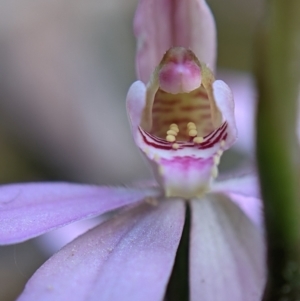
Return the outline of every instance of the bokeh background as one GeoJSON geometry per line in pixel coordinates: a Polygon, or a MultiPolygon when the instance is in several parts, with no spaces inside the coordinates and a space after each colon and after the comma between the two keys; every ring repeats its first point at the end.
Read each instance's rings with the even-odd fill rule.
{"type": "MultiPolygon", "coordinates": [[[[137,0],[44,0],[0,0],[0,183],[32,181],[70,181],[99,184],[125,184],[137,179],[146,179],[152,177],[131,140],[125,108],[125,97],[130,84],[135,80],[134,67],[135,43],[132,31],[132,20],[137,0]]],[[[216,18],[218,33],[218,56],[219,78],[224,79],[233,89],[237,105],[237,114],[244,114],[243,108],[247,107],[245,118],[253,118],[253,105],[255,98],[251,73],[255,66],[255,39],[263,9],[263,0],[207,0],[216,18]]],[[[30,276],[46,259],[69,239],[79,234],[85,228],[91,227],[96,221],[88,221],[29,242],[0,248],[0,301],[15,300],[30,276]]],[[[250,126],[242,130],[237,147],[224,156],[221,168],[227,172],[255,165],[252,139],[253,132],[250,126]]]]}

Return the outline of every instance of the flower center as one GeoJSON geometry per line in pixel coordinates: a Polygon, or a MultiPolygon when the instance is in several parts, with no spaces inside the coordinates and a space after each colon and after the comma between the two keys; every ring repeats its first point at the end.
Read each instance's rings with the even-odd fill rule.
{"type": "Polygon", "coordinates": [[[207,148],[216,142],[226,138],[225,128],[222,134],[213,132],[222,126],[222,116],[215,103],[212,95],[211,84],[214,80],[213,75],[207,67],[202,65],[191,51],[181,47],[175,47],[168,51],[155,71],[150,82],[147,86],[146,105],[144,109],[140,126],[144,133],[155,140],[159,149],[159,144],[164,144],[164,149],[167,145],[169,149],[178,150],[186,147],[207,148]]]}
{"type": "Polygon", "coordinates": [[[134,113],[139,112],[139,118],[136,129],[135,141],[152,166],[155,177],[167,196],[174,196],[186,198],[198,197],[209,190],[212,180],[217,177],[220,158],[224,150],[229,148],[235,139],[236,135],[233,113],[233,103],[231,91],[226,84],[220,81],[215,81],[213,74],[205,65],[200,63],[191,50],[180,47],[168,49],[159,66],[155,69],[149,82],[145,88],[142,101],[136,107],[129,97],[129,107],[133,112],[132,118],[136,117],[134,113]]]}

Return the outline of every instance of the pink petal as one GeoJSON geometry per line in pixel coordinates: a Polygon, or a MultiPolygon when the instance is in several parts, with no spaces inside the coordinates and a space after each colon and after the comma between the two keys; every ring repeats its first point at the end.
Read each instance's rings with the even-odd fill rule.
{"type": "Polygon", "coordinates": [[[265,284],[265,249],[263,233],[259,228],[252,224],[239,208],[227,198],[224,195],[210,194],[205,199],[192,201],[192,223],[191,227],[190,264],[190,285],[191,301],[198,301],[201,295],[201,301],[260,301],[265,284]]]}
{"type": "Polygon", "coordinates": [[[137,41],[136,69],[138,78],[146,84],[149,80],[151,75],[155,68],[159,63],[165,52],[170,48],[176,46],[182,46],[190,49],[195,53],[199,60],[209,65],[214,70],[216,53],[216,32],[214,20],[210,10],[204,0],[188,0],[184,1],[164,0],[143,0],[139,2],[134,21],[134,30],[137,41]]]}
{"type": "Polygon", "coordinates": [[[260,190],[258,178],[255,174],[246,174],[242,175],[238,175],[230,177],[230,178],[215,182],[212,189],[215,192],[227,192],[240,194],[246,196],[250,196],[258,198],[260,198],[260,190]]]}
{"type": "Polygon", "coordinates": [[[48,258],[60,250],[60,249],[79,236],[103,222],[109,218],[110,214],[103,214],[103,215],[88,219],[78,221],[57,229],[46,233],[36,238],[34,242],[38,245],[39,249],[43,251],[43,253],[47,255],[48,258]]]}
{"type": "Polygon", "coordinates": [[[215,192],[221,192],[228,196],[231,200],[239,206],[242,210],[250,219],[253,223],[257,225],[262,229],[264,228],[263,211],[263,204],[261,199],[259,185],[257,176],[250,174],[232,178],[214,183],[213,190],[215,192]]]}
{"type": "Polygon", "coordinates": [[[236,140],[237,136],[237,130],[235,121],[234,110],[234,102],[232,93],[230,89],[226,83],[220,80],[215,80],[212,85],[213,89],[213,94],[215,101],[216,105],[221,113],[223,120],[227,122],[227,136],[225,140],[225,149],[230,148],[236,140]]]}
{"type": "Polygon", "coordinates": [[[135,139],[137,139],[137,135],[138,127],[139,127],[141,123],[142,113],[144,108],[146,104],[146,87],[144,83],[140,81],[136,81],[131,85],[127,94],[126,101],[126,106],[131,127],[132,133],[135,139]]]}
{"type": "Polygon", "coordinates": [[[81,219],[93,217],[128,204],[142,200],[147,196],[153,196],[157,195],[157,191],[153,189],[142,189],[144,190],[107,187],[100,187],[88,185],[80,185],[64,183],[36,183],[32,184],[19,184],[5,185],[0,188],[0,244],[7,244],[21,242],[62,226],[81,219]]]}
{"type": "Polygon", "coordinates": [[[182,201],[174,200],[168,200],[155,205],[144,203],[118,215],[76,239],[47,261],[33,276],[29,281],[23,293],[18,300],[23,301],[41,300],[62,301],[68,300],[77,301],[99,301],[115,301],[119,300],[126,301],[158,301],[163,299],[168,279],[172,269],[184,222],[184,205],[182,201]]]}
{"type": "Polygon", "coordinates": [[[242,194],[228,193],[229,192],[223,194],[225,195],[231,199],[234,203],[238,205],[241,209],[254,224],[258,226],[264,231],[264,223],[263,204],[262,199],[256,197],[250,196],[246,196],[242,194]]]}

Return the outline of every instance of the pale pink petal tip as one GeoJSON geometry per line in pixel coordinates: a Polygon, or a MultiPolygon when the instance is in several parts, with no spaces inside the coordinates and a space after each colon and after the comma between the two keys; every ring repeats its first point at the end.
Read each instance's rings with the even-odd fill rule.
{"type": "Polygon", "coordinates": [[[221,192],[226,195],[235,203],[239,206],[242,210],[250,219],[255,224],[264,232],[263,208],[263,204],[261,198],[259,183],[257,176],[254,174],[247,174],[245,175],[241,175],[234,177],[221,181],[215,182],[212,189],[215,192],[221,192]]]}
{"type": "Polygon", "coordinates": [[[215,80],[212,85],[213,89],[213,93],[216,104],[222,115],[222,119],[228,123],[227,132],[227,136],[225,145],[225,149],[229,148],[233,145],[237,138],[238,133],[235,120],[234,109],[234,102],[233,95],[231,90],[226,83],[220,80],[215,80]]]}
{"type": "Polygon", "coordinates": [[[264,227],[263,214],[263,206],[261,198],[260,189],[258,179],[255,174],[247,174],[245,175],[241,175],[234,177],[229,178],[225,180],[214,182],[212,190],[215,192],[221,192],[226,195],[235,203],[239,206],[250,219],[255,224],[260,227],[263,231],[264,227]]]}
{"type": "Polygon", "coordinates": [[[10,244],[24,241],[73,222],[84,219],[94,217],[101,214],[141,200],[148,196],[157,196],[158,192],[154,189],[137,189],[110,187],[100,187],[89,185],[81,185],[65,183],[33,183],[29,184],[18,184],[4,185],[0,187],[0,244],[10,244]]]}
{"type": "Polygon", "coordinates": [[[183,202],[178,200],[170,200],[161,202],[144,203],[118,215],[76,239],[48,260],[33,276],[28,282],[24,291],[17,301],[30,301],[34,300],[53,301],[64,301],[68,300],[77,301],[115,301],[119,300],[126,301],[162,301],[174,262],[184,223],[185,210],[183,202]]]}
{"type": "Polygon", "coordinates": [[[263,207],[263,203],[261,199],[256,197],[249,196],[245,196],[241,194],[229,193],[225,193],[232,201],[233,202],[238,205],[241,209],[248,217],[252,222],[260,228],[263,233],[264,231],[264,220],[263,207]]]}
{"type": "Polygon", "coordinates": [[[131,129],[134,136],[135,138],[136,132],[137,130],[140,125],[142,116],[142,113],[144,109],[146,100],[146,87],[144,83],[140,81],[136,81],[131,85],[127,94],[126,101],[126,106],[129,120],[130,120],[131,129]]]}
{"type": "Polygon", "coordinates": [[[194,56],[191,56],[191,52],[187,51],[183,48],[178,47],[170,50],[163,59],[161,68],[158,75],[159,79],[159,85],[162,90],[166,92],[174,94],[181,93],[187,93],[192,91],[200,87],[201,83],[201,73],[200,66],[196,62],[194,56]]]}
{"type": "Polygon", "coordinates": [[[215,182],[212,190],[215,192],[224,192],[240,194],[246,196],[258,198],[262,197],[261,196],[259,182],[258,177],[256,174],[252,173],[243,174],[239,174],[230,176],[225,179],[218,181],[215,182]]]}
{"type": "Polygon", "coordinates": [[[169,48],[178,46],[190,49],[194,52],[200,61],[206,63],[213,71],[215,66],[216,50],[216,30],[213,16],[205,0],[176,1],[164,0],[140,0],[137,8],[134,20],[134,31],[137,41],[136,69],[138,78],[146,84],[150,79],[150,77],[164,54],[169,48]]]}
{"type": "Polygon", "coordinates": [[[105,220],[109,218],[109,214],[104,214],[99,217],[97,217],[72,223],[68,225],[49,232],[42,235],[35,239],[35,244],[37,244],[40,249],[49,257],[51,256],[79,236],[98,225],[105,220]]]}
{"type": "Polygon", "coordinates": [[[266,281],[266,266],[264,236],[262,231],[248,219],[239,207],[229,200],[226,196],[219,194],[209,194],[205,199],[192,201],[192,217],[190,251],[190,301],[198,301],[201,295],[201,301],[261,301],[262,296],[266,281]]]}

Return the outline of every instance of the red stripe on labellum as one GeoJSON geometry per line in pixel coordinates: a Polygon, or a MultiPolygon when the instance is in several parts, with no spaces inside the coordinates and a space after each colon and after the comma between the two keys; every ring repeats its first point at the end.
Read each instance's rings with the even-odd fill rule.
{"type": "Polygon", "coordinates": [[[154,105],[154,107],[157,103],[157,105],[161,105],[172,106],[181,102],[181,99],[173,99],[167,100],[159,99],[155,98],[154,105]]]}
{"type": "MultiPolygon", "coordinates": [[[[200,144],[196,144],[190,141],[176,141],[180,146],[180,148],[189,147],[195,147],[199,149],[205,149],[210,148],[219,142],[226,139],[227,137],[227,122],[224,122],[222,126],[207,136],[204,137],[204,141],[200,144]]],[[[164,139],[150,134],[139,127],[139,130],[142,136],[145,143],[146,144],[155,148],[160,149],[169,150],[173,150],[172,146],[174,142],[169,142],[164,139]]]]}
{"type": "Polygon", "coordinates": [[[162,138],[160,138],[154,135],[150,134],[146,132],[144,132],[145,136],[147,136],[151,139],[159,144],[169,145],[171,143],[162,138]]]}
{"type": "Polygon", "coordinates": [[[163,108],[157,107],[152,109],[152,113],[169,113],[173,111],[173,109],[169,108],[163,108]]]}
{"type": "Polygon", "coordinates": [[[144,131],[144,130],[139,127],[140,132],[143,136],[144,137],[145,137],[148,142],[149,142],[148,138],[159,144],[167,145],[171,145],[173,144],[169,142],[162,138],[160,138],[156,136],[144,131]]]}
{"type": "Polygon", "coordinates": [[[207,114],[203,114],[199,115],[199,117],[198,118],[202,120],[205,119],[211,119],[211,114],[209,113],[207,114]]]}
{"type": "Polygon", "coordinates": [[[173,147],[172,146],[169,142],[169,145],[164,145],[158,144],[158,143],[154,141],[150,141],[148,140],[146,135],[144,135],[141,131],[143,139],[145,143],[146,144],[155,148],[169,150],[173,147]]]}
{"type": "Polygon", "coordinates": [[[196,97],[201,97],[203,99],[208,100],[208,96],[206,92],[199,90],[200,91],[196,91],[194,95],[196,97]]]}
{"type": "Polygon", "coordinates": [[[192,105],[190,106],[184,106],[180,107],[180,110],[183,111],[188,111],[186,112],[190,111],[205,110],[209,110],[210,108],[210,106],[208,105],[192,105]]]}
{"type": "Polygon", "coordinates": [[[225,122],[221,125],[222,126],[212,132],[206,136],[205,135],[204,140],[210,139],[214,137],[218,131],[219,131],[225,128],[226,126],[227,128],[227,122],[225,122]]]}
{"type": "Polygon", "coordinates": [[[218,132],[218,136],[214,139],[209,139],[209,140],[204,142],[199,145],[200,147],[198,148],[203,149],[209,148],[211,147],[217,143],[223,140],[225,135],[226,135],[225,131],[227,130],[227,126],[225,127],[221,130],[221,132],[219,131],[214,134],[217,134],[218,132]]]}

